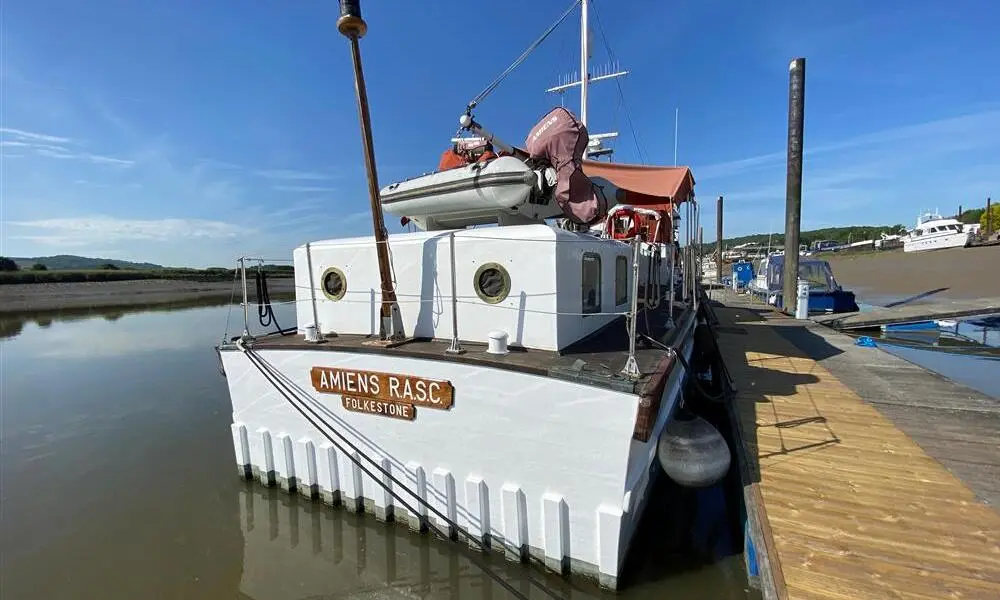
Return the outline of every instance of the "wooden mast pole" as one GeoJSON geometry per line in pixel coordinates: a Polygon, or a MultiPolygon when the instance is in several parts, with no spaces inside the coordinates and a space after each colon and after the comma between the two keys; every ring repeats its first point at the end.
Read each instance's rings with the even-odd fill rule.
{"type": "Polygon", "coordinates": [[[380,339],[385,340],[397,340],[402,338],[401,321],[399,317],[399,309],[392,279],[388,243],[388,235],[385,225],[381,205],[372,137],[368,101],[361,60],[359,41],[367,31],[367,26],[361,15],[360,0],[340,0],[340,16],[337,22],[338,31],[350,40],[356,93],[370,201],[381,286],[381,318],[380,339]]]}

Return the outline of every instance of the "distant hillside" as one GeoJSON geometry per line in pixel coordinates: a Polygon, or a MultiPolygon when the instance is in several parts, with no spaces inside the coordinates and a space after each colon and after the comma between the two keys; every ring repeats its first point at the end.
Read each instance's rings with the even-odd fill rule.
{"type": "MultiPolygon", "coordinates": [[[[814,241],[825,240],[831,240],[840,243],[856,242],[866,240],[879,239],[881,233],[894,234],[905,232],[906,228],[902,225],[892,226],[852,226],[829,228],[800,232],[800,244],[811,245],[814,241]]],[[[771,234],[765,233],[723,239],[723,249],[753,241],[766,247],[770,239],[771,246],[777,249],[783,248],[784,242],[784,232],[776,232],[771,234]]],[[[715,242],[705,244],[704,252],[715,247],[715,242]]]]}
{"type": "Polygon", "coordinates": [[[120,269],[141,270],[162,269],[162,266],[150,263],[139,263],[114,259],[85,257],[73,255],[58,255],[54,256],[26,258],[15,257],[11,259],[22,269],[29,269],[36,264],[42,264],[49,270],[87,270],[100,269],[103,265],[111,264],[120,269]]]}

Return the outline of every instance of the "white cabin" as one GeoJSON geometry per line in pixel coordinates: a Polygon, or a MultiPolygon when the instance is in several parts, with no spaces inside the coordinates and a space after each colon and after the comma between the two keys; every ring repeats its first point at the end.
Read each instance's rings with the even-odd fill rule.
{"type": "MultiPolygon", "coordinates": [[[[597,331],[630,309],[632,253],[630,244],[542,224],[397,234],[390,238],[398,304],[407,337],[449,339],[453,337],[452,300],[456,302],[459,340],[486,343],[491,330],[506,331],[510,345],[557,352],[597,331]]],[[[373,236],[312,242],[294,250],[298,331],[302,332],[316,321],[321,335],[338,334],[379,335],[380,281],[373,236]]]]}

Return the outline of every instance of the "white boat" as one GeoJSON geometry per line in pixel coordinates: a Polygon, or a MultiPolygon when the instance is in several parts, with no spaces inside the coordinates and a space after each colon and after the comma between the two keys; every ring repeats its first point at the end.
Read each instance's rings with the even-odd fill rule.
{"type": "Polygon", "coordinates": [[[972,232],[964,229],[963,224],[954,218],[945,218],[936,213],[928,212],[919,216],[915,228],[908,232],[903,238],[903,252],[912,252],[962,247],[967,246],[972,238],[972,232]]]}
{"type": "Polygon", "coordinates": [[[718,267],[713,259],[707,259],[702,263],[701,272],[701,279],[704,281],[715,282],[718,277],[718,267]]]}
{"type": "MultiPolygon", "coordinates": [[[[502,550],[512,561],[534,558],[556,572],[586,575],[615,590],[654,478],[662,469],[681,486],[709,486],[732,471],[725,439],[704,420],[687,418],[698,406],[689,398],[683,419],[676,415],[683,388],[709,368],[693,353],[700,316],[694,277],[683,280],[685,303],[675,303],[674,284],[660,285],[659,260],[673,261],[677,225],[667,218],[663,243],[592,235],[589,230],[608,212],[594,199],[588,168],[625,195],[633,193],[671,207],[692,205],[694,180],[688,168],[585,162],[586,128],[564,109],[555,109],[532,130],[527,146],[549,143],[556,176],[521,155],[496,158],[484,167],[461,167],[384,187],[380,203],[371,185],[374,236],[311,241],[293,250],[297,322],[294,330],[254,337],[247,330],[217,347],[233,406],[232,438],[239,475],[387,520],[400,520],[419,530],[430,528],[483,549],[502,550]],[[388,236],[382,224],[382,208],[425,229],[388,236]],[[542,221],[552,210],[527,206],[546,195],[565,217],[566,227],[542,221]],[[698,428],[698,447],[683,444],[684,460],[675,460],[675,442],[686,440],[698,428]],[[535,196],[539,170],[552,188],[535,196]],[[464,228],[488,220],[497,227],[464,228]],[[487,186],[484,175],[497,175],[487,186]]],[[[461,123],[472,133],[493,139],[467,112],[461,123]]],[[[357,15],[338,20],[341,31],[365,26],[357,15]]],[[[362,84],[357,86],[363,132],[368,118],[362,84]]],[[[369,181],[376,181],[368,146],[369,181]]]]}

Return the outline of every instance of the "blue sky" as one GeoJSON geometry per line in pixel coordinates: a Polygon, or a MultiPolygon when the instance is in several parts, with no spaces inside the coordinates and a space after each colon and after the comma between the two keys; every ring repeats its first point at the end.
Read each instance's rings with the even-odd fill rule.
{"type": "MultiPolygon", "coordinates": [[[[290,259],[292,248],[311,240],[369,233],[371,228],[347,41],[335,31],[338,4],[334,0],[285,2],[4,0],[2,6],[0,255],[29,256],[69,253],[194,266],[229,265],[240,253],[290,259]]],[[[912,223],[919,209],[983,205],[986,195],[1000,196],[1000,41],[1000,2],[685,2],[592,0],[615,59],[632,72],[621,83],[642,151],[637,150],[613,82],[591,87],[591,131],[619,130],[616,161],[673,164],[674,108],[680,108],[679,162],[693,167],[708,240],[714,238],[714,196],[726,195],[726,236],[783,227],[788,64],[795,55],[807,57],[803,228],[874,223],[912,223]]],[[[562,0],[492,2],[366,0],[362,5],[370,30],[362,42],[381,185],[435,168],[466,104],[570,5],[562,0]]],[[[558,98],[543,91],[578,66],[579,13],[575,13],[477,109],[478,119],[502,137],[518,143],[558,98]]],[[[594,20],[593,66],[610,60],[594,20]]],[[[564,104],[576,111],[579,97],[569,93],[564,104]]],[[[391,232],[401,230],[388,215],[391,232]]]]}

